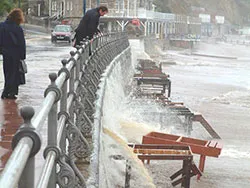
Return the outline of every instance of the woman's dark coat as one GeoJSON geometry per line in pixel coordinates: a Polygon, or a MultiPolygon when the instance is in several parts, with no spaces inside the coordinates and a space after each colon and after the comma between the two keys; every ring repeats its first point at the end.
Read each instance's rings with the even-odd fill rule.
{"type": "Polygon", "coordinates": [[[98,10],[98,8],[96,8],[88,10],[84,16],[81,20],[76,30],[76,45],[80,45],[80,41],[84,40],[82,39],[88,37],[90,38],[88,39],[92,39],[94,34],[98,32],[99,32],[98,28],[97,28],[99,24],[100,14],[98,10]]]}
{"type": "Polygon", "coordinates": [[[2,47],[3,59],[3,67],[5,82],[3,94],[4,95],[12,94],[17,95],[18,93],[18,86],[21,84],[25,84],[25,75],[19,71],[20,63],[21,58],[22,60],[26,59],[26,46],[23,29],[20,26],[13,22],[7,19],[5,22],[0,23],[0,46],[2,47]]]}

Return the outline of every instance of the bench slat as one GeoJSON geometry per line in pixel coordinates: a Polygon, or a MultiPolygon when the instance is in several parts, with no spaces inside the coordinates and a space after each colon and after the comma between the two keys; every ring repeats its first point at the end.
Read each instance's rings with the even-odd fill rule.
{"type": "Polygon", "coordinates": [[[218,142],[213,140],[212,139],[208,145],[208,147],[211,147],[215,148],[218,142]]]}

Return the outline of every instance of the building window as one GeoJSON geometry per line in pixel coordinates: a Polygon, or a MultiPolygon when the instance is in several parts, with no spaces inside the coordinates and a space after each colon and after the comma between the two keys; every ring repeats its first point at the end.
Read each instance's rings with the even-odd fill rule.
{"type": "Polygon", "coordinates": [[[70,5],[70,9],[72,12],[73,8],[73,2],[71,0],[70,5]]]}
{"type": "Polygon", "coordinates": [[[57,2],[55,1],[52,2],[52,7],[51,8],[53,11],[57,10],[57,2]]]}
{"type": "Polygon", "coordinates": [[[70,2],[67,2],[67,11],[71,10],[70,9],[70,2]]]}

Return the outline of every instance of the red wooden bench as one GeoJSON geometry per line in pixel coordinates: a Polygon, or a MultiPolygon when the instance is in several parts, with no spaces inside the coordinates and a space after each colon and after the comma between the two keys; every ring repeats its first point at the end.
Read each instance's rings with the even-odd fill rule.
{"type": "Polygon", "coordinates": [[[191,187],[190,186],[190,178],[195,175],[200,175],[201,177],[201,173],[193,161],[193,156],[189,146],[178,145],[158,144],[128,144],[132,149],[133,147],[133,151],[137,156],[144,163],[145,159],[149,165],[151,159],[152,160],[182,160],[183,162],[182,168],[171,176],[170,179],[173,180],[172,185],[175,186],[181,183],[182,187],[187,188],[191,187]],[[174,180],[174,179],[178,177],[181,174],[181,178],[174,180]]]}
{"type": "MultiPolygon", "coordinates": [[[[203,140],[175,135],[162,133],[156,132],[151,132],[148,134],[143,136],[142,140],[142,144],[166,144],[181,145],[190,146],[191,149],[193,153],[198,154],[200,155],[199,170],[204,173],[204,169],[206,156],[215,157],[219,157],[220,154],[223,146],[220,140],[203,140]]],[[[198,175],[198,180],[200,177],[200,175],[198,175]]]]}
{"type": "MultiPolygon", "coordinates": [[[[173,180],[179,176],[182,175],[182,177],[172,182],[172,185],[175,186],[181,183],[185,177],[185,175],[183,175],[183,171],[184,169],[182,168],[171,176],[170,179],[173,180]]],[[[195,175],[202,176],[202,175],[201,171],[197,167],[193,161],[192,160],[191,171],[190,177],[195,176],[195,175]]]]}

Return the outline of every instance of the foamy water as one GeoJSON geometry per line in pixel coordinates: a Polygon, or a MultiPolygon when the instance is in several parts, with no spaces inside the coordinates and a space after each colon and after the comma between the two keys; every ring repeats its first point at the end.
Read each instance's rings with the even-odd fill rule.
{"type": "MultiPolygon", "coordinates": [[[[123,186],[125,175],[125,162],[112,160],[111,155],[119,154],[130,160],[133,166],[132,174],[131,187],[154,187],[148,173],[136,157],[127,146],[127,143],[140,143],[143,135],[153,131],[158,131],[175,134],[181,134],[176,128],[179,123],[175,121],[167,111],[156,104],[152,101],[145,99],[137,99],[131,95],[131,89],[129,86],[132,82],[132,77],[137,58],[148,58],[138,46],[142,46],[139,41],[131,41],[133,61],[129,68],[125,68],[118,64],[108,81],[104,104],[104,111],[103,118],[104,131],[102,135],[102,141],[103,145],[102,152],[103,171],[105,175],[105,184],[111,187],[116,187],[123,186]],[[161,116],[158,114],[164,114],[167,116],[161,116]]],[[[174,93],[173,99],[184,99],[185,104],[195,104],[204,102],[214,104],[237,105],[249,108],[250,95],[248,90],[250,82],[247,77],[250,73],[247,58],[239,60],[233,60],[231,61],[223,59],[207,58],[180,54],[177,52],[171,52],[171,60],[175,60],[176,65],[164,66],[163,70],[171,72],[172,86],[174,88],[177,81],[179,86],[181,82],[186,87],[194,87],[190,84],[203,85],[207,85],[207,87],[212,87],[216,85],[223,85],[221,93],[216,91],[221,88],[216,88],[210,93],[199,91],[200,98],[190,97],[190,95],[185,98],[185,93],[174,93]]],[[[223,177],[231,174],[226,168],[230,164],[242,159],[245,161],[249,161],[249,147],[245,145],[241,148],[241,140],[233,141],[229,144],[227,140],[221,154],[220,158],[228,160],[223,162],[222,168],[225,168],[223,172],[223,177]]],[[[197,187],[207,187],[211,186],[208,177],[204,177],[205,182],[195,185],[197,187]]],[[[213,183],[215,184],[211,187],[218,188],[223,187],[224,183],[213,183]]],[[[211,169],[215,163],[215,168],[220,159],[216,159],[212,164],[208,164],[211,169]]],[[[214,176],[213,171],[208,170],[209,176],[214,176]]],[[[224,179],[216,179],[220,182],[224,179]]],[[[198,109],[191,109],[194,111],[198,109]]],[[[242,125],[236,125],[243,127],[242,125]]]]}
{"type": "Polygon", "coordinates": [[[132,53],[133,51],[131,65],[127,62],[125,67],[119,63],[116,65],[111,75],[107,80],[103,110],[103,125],[104,131],[102,135],[101,162],[102,166],[101,170],[103,179],[102,185],[110,187],[118,187],[124,185],[125,175],[125,164],[124,160],[117,161],[111,158],[112,155],[121,155],[133,164],[132,169],[132,177],[130,187],[154,187],[147,171],[142,164],[130,150],[127,145],[127,143],[141,143],[142,139],[142,136],[154,131],[159,131],[169,133],[175,132],[175,128],[174,124],[180,124],[180,122],[174,122],[173,117],[166,109],[160,106],[153,101],[148,99],[139,99],[134,97],[132,84],[135,64],[137,64],[137,58],[148,58],[139,47],[141,42],[137,41],[131,41],[132,53]]]}
{"type": "Polygon", "coordinates": [[[250,151],[240,151],[236,149],[228,148],[230,149],[224,148],[222,151],[222,152],[220,156],[223,157],[228,157],[232,158],[239,159],[239,160],[243,158],[244,159],[248,159],[249,161],[250,157],[250,151]]]}
{"type": "Polygon", "coordinates": [[[250,108],[250,92],[249,90],[243,91],[238,90],[234,90],[224,94],[222,94],[211,99],[212,102],[217,102],[226,104],[237,105],[244,107],[250,108]]]}
{"type": "Polygon", "coordinates": [[[121,62],[117,63],[111,74],[107,80],[107,85],[105,91],[105,96],[103,108],[103,131],[101,134],[100,162],[101,166],[100,172],[100,187],[123,187],[125,183],[126,160],[132,167],[131,178],[130,183],[130,187],[140,187],[151,188],[155,187],[149,174],[140,161],[133,152],[127,145],[128,142],[137,143],[141,141],[141,136],[155,129],[151,127],[136,121],[140,115],[140,113],[136,113],[133,109],[129,108],[131,96],[130,93],[133,76],[134,72],[134,68],[137,62],[136,59],[141,52],[138,48],[139,53],[132,53],[133,61],[122,64],[121,62]],[[122,159],[117,160],[115,156],[122,156],[122,159]]]}
{"type": "Polygon", "coordinates": [[[164,71],[170,74],[172,85],[172,98],[178,100],[182,101],[194,111],[200,111],[216,131],[222,137],[223,147],[221,154],[218,159],[211,158],[207,158],[204,175],[199,182],[192,182],[194,188],[219,188],[223,187],[242,188],[250,186],[249,172],[250,160],[249,154],[250,149],[249,145],[250,137],[249,121],[250,113],[250,60],[249,47],[237,45],[225,44],[206,44],[202,43],[195,51],[196,53],[207,54],[217,56],[225,56],[235,57],[234,59],[230,59],[200,56],[192,55],[178,51],[168,52],[172,55],[165,55],[162,60],[165,61],[177,62],[175,65],[164,65],[164,71]],[[164,57],[170,57],[169,59],[164,57]]]}
{"type": "MultiPolygon", "coordinates": [[[[250,108],[250,81],[249,77],[250,73],[250,60],[249,47],[245,47],[240,46],[236,47],[231,45],[217,44],[217,48],[211,48],[206,47],[205,50],[203,49],[196,50],[197,53],[201,53],[200,52],[218,56],[222,55],[226,57],[232,55],[237,59],[227,59],[210,57],[206,57],[191,55],[184,54],[179,52],[173,51],[167,52],[172,55],[170,59],[176,63],[175,67],[179,67],[184,72],[189,72],[186,78],[188,82],[188,76],[192,76],[192,80],[194,78],[198,81],[207,84],[219,84],[227,86],[239,87],[237,90],[233,90],[223,93],[218,96],[214,96],[209,99],[215,102],[227,104],[232,104],[250,108]],[[196,73],[199,72],[199,74],[196,73]]],[[[167,72],[168,68],[163,69],[167,72]]]]}

